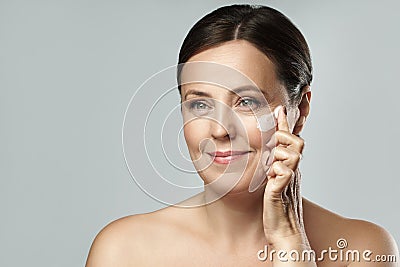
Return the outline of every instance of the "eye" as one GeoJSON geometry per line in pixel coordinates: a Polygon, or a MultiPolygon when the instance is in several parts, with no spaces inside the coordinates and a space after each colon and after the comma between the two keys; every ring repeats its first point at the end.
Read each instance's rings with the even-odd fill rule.
{"type": "Polygon", "coordinates": [[[239,101],[239,108],[247,110],[257,110],[260,106],[260,102],[257,100],[253,98],[241,98],[239,101]]]}
{"type": "Polygon", "coordinates": [[[213,111],[213,105],[212,101],[208,100],[200,99],[194,99],[184,102],[183,104],[188,112],[195,116],[203,116],[208,114],[213,111]]]}
{"type": "Polygon", "coordinates": [[[191,110],[204,110],[211,109],[211,107],[206,103],[202,101],[194,101],[192,102],[191,102],[189,106],[191,110]]]}

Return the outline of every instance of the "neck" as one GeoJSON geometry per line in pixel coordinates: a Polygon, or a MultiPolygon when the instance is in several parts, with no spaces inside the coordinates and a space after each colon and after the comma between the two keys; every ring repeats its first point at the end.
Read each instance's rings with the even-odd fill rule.
{"type": "MultiPolygon", "coordinates": [[[[222,242],[228,242],[232,244],[245,243],[250,242],[254,244],[265,240],[265,237],[263,227],[263,203],[264,187],[260,187],[257,191],[250,193],[246,191],[238,193],[229,193],[218,200],[204,206],[205,213],[207,218],[207,222],[212,233],[215,238],[222,242]]],[[[206,190],[203,195],[205,203],[208,203],[207,200],[212,199],[213,193],[211,190],[206,190]]]]}

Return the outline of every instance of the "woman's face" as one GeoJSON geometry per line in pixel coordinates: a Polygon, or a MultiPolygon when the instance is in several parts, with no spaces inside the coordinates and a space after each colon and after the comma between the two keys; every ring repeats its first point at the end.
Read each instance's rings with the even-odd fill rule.
{"type": "Polygon", "coordinates": [[[205,184],[216,184],[220,192],[225,191],[236,192],[247,191],[253,178],[260,179],[265,177],[265,168],[263,164],[270,155],[269,151],[273,148],[266,145],[275,131],[275,126],[272,121],[269,126],[262,125],[263,132],[258,126],[258,122],[267,123],[259,119],[263,115],[269,115],[277,106],[285,103],[286,95],[284,88],[277,79],[273,64],[268,57],[247,41],[241,40],[234,40],[209,49],[195,55],[189,59],[182,72],[181,79],[182,112],[184,121],[184,134],[192,161],[205,184]],[[210,62],[211,67],[207,67],[203,62],[210,62]],[[186,69],[186,65],[195,66],[186,69]]]}

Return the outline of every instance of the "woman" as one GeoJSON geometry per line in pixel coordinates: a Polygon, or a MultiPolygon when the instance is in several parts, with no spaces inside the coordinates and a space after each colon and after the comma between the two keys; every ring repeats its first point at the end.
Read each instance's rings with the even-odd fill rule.
{"type": "Polygon", "coordinates": [[[271,8],[260,6],[235,5],[220,8],[207,15],[194,25],[186,37],[180,51],[178,77],[184,123],[184,132],[190,155],[205,185],[205,191],[182,203],[196,208],[184,209],[172,206],[150,213],[125,217],[111,223],[100,232],[93,243],[86,266],[315,266],[397,266],[392,255],[398,257],[398,249],[392,237],[382,228],[372,223],[341,217],[303,198],[300,193],[300,174],[298,167],[304,145],[300,134],[310,110],[312,69],[308,45],[299,30],[281,13],[271,8]],[[387,262],[378,262],[383,256],[387,262]],[[249,81],[256,86],[251,87],[249,81]]]}

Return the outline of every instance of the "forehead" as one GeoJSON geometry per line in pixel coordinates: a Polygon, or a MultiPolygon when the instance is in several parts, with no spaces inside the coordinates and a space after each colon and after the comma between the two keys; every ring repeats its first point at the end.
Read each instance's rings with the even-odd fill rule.
{"type": "Polygon", "coordinates": [[[229,88],[241,87],[250,84],[254,85],[263,90],[268,90],[267,94],[275,94],[274,90],[277,90],[280,84],[276,77],[275,66],[267,56],[249,42],[242,40],[234,40],[206,50],[199,53],[190,58],[183,69],[181,78],[183,94],[185,91],[185,83],[188,83],[200,80],[204,82],[217,83],[229,88]],[[203,65],[196,62],[212,62],[214,66],[203,64],[203,65]]]}

